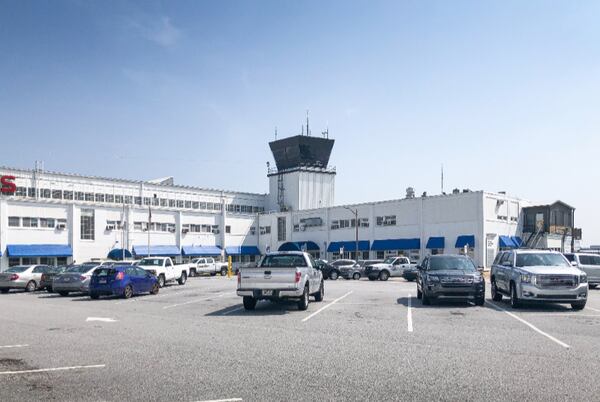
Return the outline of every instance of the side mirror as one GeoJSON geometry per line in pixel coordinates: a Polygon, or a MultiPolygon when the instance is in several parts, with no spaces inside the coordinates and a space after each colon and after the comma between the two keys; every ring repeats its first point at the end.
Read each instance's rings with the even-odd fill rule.
{"type": "Polygon", "coordinates": [[[484,271],[484,267],[482,266],[478,266],[477,269],[478,272],[482,273],[484,271]]]}
{"type": "Polygon", "coordinates": [[[578,262],[572,261],[571,264],[571,266],[576,267],[578,266],[577,263],[578,262]]]}
{"type": "Polygon", "coordinates": [[[415,267],[419,270],[423,270],[423,267],[420,265],[418,265],[415,267]]]}

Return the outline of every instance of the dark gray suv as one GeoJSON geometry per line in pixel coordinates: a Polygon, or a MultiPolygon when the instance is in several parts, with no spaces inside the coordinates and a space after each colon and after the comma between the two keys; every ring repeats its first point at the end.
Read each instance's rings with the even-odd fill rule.
{"type": "Polygon", "coordinates": [[[469,257],[460,255],[436,255],[425,258],[418,267],[417,284],[417,298],[422,299],[423,305],[429,305],[433,299],[458,299],[473,300],[476,305],[482,306],[485,301],[485,282],[483,277],[469,257]]]}

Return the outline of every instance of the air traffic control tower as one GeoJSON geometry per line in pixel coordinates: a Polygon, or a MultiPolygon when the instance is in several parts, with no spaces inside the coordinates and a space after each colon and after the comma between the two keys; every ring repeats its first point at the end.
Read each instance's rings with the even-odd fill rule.
{"type": "Polygon", "coordinates": [[[270,168],[268,172],[269,182],[269,201],[268,210],[277,211],[302,210],[334,206],[335,168],[328,167],[329,160],[334,143],[333,139],[301,135],[280,139],[269,143],[277,168],[270,168]]]}

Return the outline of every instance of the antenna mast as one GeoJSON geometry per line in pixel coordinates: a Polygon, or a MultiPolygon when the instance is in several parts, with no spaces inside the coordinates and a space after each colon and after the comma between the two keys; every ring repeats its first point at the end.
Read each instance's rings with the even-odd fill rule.
{"type": "Polygon", "coordinates": [[[306,115],[306,132],[307,136],[310,136],[309,123],[309,111],[307,108],[306,115]]]}
{"type": "Polygon", "coordinates": [[[443,163],[441,166],[441,194],[444,194],[444,172],[443,163]]]}

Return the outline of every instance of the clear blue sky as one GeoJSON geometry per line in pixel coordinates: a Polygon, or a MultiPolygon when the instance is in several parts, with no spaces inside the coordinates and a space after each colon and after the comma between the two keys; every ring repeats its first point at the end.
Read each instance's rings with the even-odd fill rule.
{"type": "Polygon", "coordinates": [[[577,207],[576,218],[587,244],[600,244],[600,133],[600,1],[253,1],[48,1],[0,0],[0,133],[3,148],[1,165],[31,168],[37,158],[50,170],[139,179],[174,175],[177,183],[267,193],[266,162],[272,159],[267,145],[277,125],[281,137],[298,133],[308,108],[314,135],[328,126],[336,142],[331,163],[338,167],[336,202],[345,203],[404,197],[407,186],[433,194],[440,192],[440,163],[445,165],[446,188],[499,190],[540,203],[560,199],[577,207]]]}

